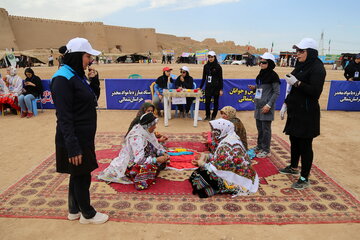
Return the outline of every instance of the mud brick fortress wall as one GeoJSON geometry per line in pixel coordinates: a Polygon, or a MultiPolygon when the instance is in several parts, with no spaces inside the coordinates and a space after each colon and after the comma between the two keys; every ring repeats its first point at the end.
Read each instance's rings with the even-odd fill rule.
{"type": "Polygon", "coordinates": [[[0,27],[1,31],[0,38],[0,49],[11,48],[18,50],[26,50],[40,48],[56,48],[66,44],[69,39],[76,37],[88,38],[94,48],[108,53],[111,49],[120,48],[122,52],[144,52],[157,50],[157,39],[155,29],[148,28],[144,29],[140,29],[105,25],[101,22],[79,22],[63,21],[28,17],[14,16],[9,15],[5,9],[0,8],[0,27]]]}
{"type": "Polygon", "coordinates": [[[211,38],[206,39],[201,42],[194,40],[189,37],[180,37],[173,35],[157,33],[155,29],[151,28],[134,28],[105,25],[101,22],[75,22],[17,16],[9,15],[5,9],[0,8],[0,50],[11,49],[19,50],[46,49],[56,49],[66,44],[71,39],[75,37],[83,37],[88,39],[94,48],[100,50],[105,53],[111,52],[116,53],[147,53],[148,51],[160,53],[164,49],[173,49],[178,55],[182,52],[193,52],[197,50],[208,49],[214,50],[218,52],[241,53],[249,50],[253,53],[263,53],[268,49],[257,49],[252,46],[240,46],[231,41],[226,41],[218,43],[215,39],[211,38]]]}

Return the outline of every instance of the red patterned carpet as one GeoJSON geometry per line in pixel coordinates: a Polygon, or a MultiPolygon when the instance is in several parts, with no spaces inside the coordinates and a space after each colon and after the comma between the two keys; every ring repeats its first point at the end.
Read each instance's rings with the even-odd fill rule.
{"type": "MultiPolygon", "coordinates": [[[[157,183],[147,190],[143,191],[136,191],[132,185],[108,184],[96,179],[97,170],[93,173],[94,179],[91,187],[92,203],[97,210],[108,213],[113,221],[179,224],[284,224],[317,223],[347,223],[360,222],[360,202],[336,183],[317,167],[313,167],[311,175],[311,188],[301,191],[290,189],[291,183],[297,179],[292,176],[278,174],[277,170],[287,165],[289,158],[289,145],[274,134],[272,141],[272,157],[265,159],[255,159],[254,166],[261,178],[261,185],[257,194],[250,196],[233,198],[229,195],[219,195],[206,199],[201,199],[191,193],[191,187],[187,180],[191,171],[163,171],[158,178],[157,183]]],[[[54,154],[42,163],[33,171],[0,195],[0,217],[47,218],[54,218],[65,219],[67,212],[67,195],[68,175],[55,173],[54,154]]],[[[106,167],[114,157],[118,154],[123,135],[118,133],[98,133],[96,139],[97,155],[99,162],[100,170],[106,167]]],[[[205,137],[201,134],[185,133],[187,134],[167,134],[169,138],[168,147],[183,147],[190,148],[199,152],[207,150],[204,145],[205,137]]],[[[249,136],[249,146],[255,145],[255,136],[249,136]]]]}

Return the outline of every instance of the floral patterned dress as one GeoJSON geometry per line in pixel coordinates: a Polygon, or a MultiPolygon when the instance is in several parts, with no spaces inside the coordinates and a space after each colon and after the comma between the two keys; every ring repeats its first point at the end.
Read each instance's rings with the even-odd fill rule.
{"type": "Polygon", "coordinates": [[[160,164],[153,162],[155,161],[149,162],[145,161],[149,158],[154,158],[158,157],[156,149],[149,141],[144,149],[144,155],[142,159],[136,163],[135,162],[129,163],[129,164],[124,174],[134,183],[136,190],[142,190],[146,189],[153,184],[155,184],[155,179],[161,170],[162,170],[166,167],[166,163],[160,164]]]}
{"type": "Polygon", "coordinates": [[[223,119],[218,119],[220,120],[211,121],[210,124],[220,123],[219,129],[213,129],[215,139],[214,141],[215,145],[222,133],[223,134],[223,138],[216,147],[214,154],[210,154],[206,163],[193,172],[189,180],[191,182],[193,189],[193,194],[197,194],[202,198],[206,198],[221,193],[230,193],[234,195],[248,195],[256,192],[258,188],[259,182],[258,175],[251,165],[251,162],[239,137],[234,131],[234,127],[232,123],[223,119]]]}

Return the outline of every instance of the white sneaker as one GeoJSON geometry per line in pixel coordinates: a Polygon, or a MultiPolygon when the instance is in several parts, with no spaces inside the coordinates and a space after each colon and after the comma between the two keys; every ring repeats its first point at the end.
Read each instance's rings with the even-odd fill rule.
{"type": "Polygon", "coordinates": [[[67,217],[69,221],[70,220],[71,221],[79,219],[81,215],[80,212],[79,213],[73,214],[69,213],[67,217]]]}
{"type": "Polygon", "coordinates": [[[257,158],[264,158],[272,156],[271,155],[271,153],[264,151],[262,151],[257,154],[256,155],[257,158]]]}
{"type": "Polygon", "coordinates": [[[98,212],[97,212],[95,216],[93,218],[87,219],[85,218],[81,215],[79,222],[82,224],[101,224],[106,222],[107,220],[108,222],[109,217],[108,215],[98,212]]]}

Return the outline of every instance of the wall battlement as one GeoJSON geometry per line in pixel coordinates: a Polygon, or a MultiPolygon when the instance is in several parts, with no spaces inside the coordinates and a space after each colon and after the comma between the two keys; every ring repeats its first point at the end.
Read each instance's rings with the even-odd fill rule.
{"type": "MultiPolygon", "coordinates": [[[[208,38],[201,42],[197,41],[185,36],[179,37],[174,35],[157,33],[155,28],[135,28],[120,26],[106,25],[102,22],[94,21],[79,22],[41,18],[9,15],[6,9],[0,7],[0,28],[4,34],[0,34],[0,49],[7,49],[15,48],[15,50],[48,49],[55,49],[66,44],[71,39],[75,37],[82,37],[87,38],[95,49],[98,49],[106,53],[121,46],[121,52],[161,52],[161,49],[173,49],[177,52],[188,51],[188,48],[194,49],[218,49],[219,51],[238,50],[244,48],[231,41],[226,41],[219,44],[214,38],[208,38]]],[[[250,48],[256,52],[254,47],[250,48]]]]}

